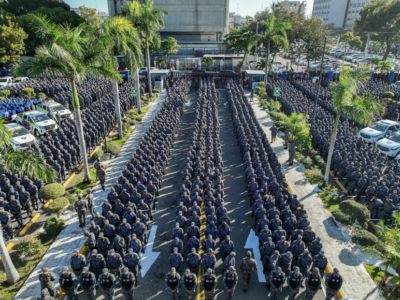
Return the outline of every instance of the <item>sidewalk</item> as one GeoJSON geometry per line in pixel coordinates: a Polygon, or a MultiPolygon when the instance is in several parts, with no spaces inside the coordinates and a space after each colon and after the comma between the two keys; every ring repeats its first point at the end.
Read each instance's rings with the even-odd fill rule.
{"type": "MultiPolygon", "coordinates": [[[[69,261],[74,249],[80,250],[83,246],[86,239],[83,235],[84,229],[80,228],[76,212],[66,223],[66,228],[60,233],[43,258],[20,289],[14,299],[28,300],[32,300],[40,297],[40,284],[38,277],[43,267],[48,267],[57,277],[54,287],[59,288],[58,278],[62,268],[65,266],[70,267],[69,261]]],[[[141,123],[138,124],[135,129],[122,148],[118,157],[112,160],[107,170],[106,191],[102,190],[100,184],[96,184],[93,189],[93,193],[95,201],[95,211],[100,211],[103,199],[107,197],[109,190],[118,178],[132,154],[137,147],[166,98],[166,93],[164,90],[155,102],[152,102],[150,108],[145,115],[141,123]]]]}
{"type": "MultiPolygon", "coordinates": [[[[322,201],[314,190],[314,186],[311,185],[304,174],[305,169],[304,165],[296,162],[293,166],[289,167],[287,162],[288,156],[288,152],[284,148],[283,142],[279,137],[272,145],[285,172],[285,176],[294,193],[298,195],[299,199],[307,211],[312,226],[317,236],[321,237],[321,241],[328,261],[332,268],[338,267],[344,280],[342,290],[346,298],[357,299],[367,299],[372,300],[385,299],[379,291],[374,282],[365,269],[360,259],[353,252],[351,247],[331,217],[331,213],[324,209],[322,201]]],[[[270,129],[272,122],[257,100],[253,100],[252,106],[257,119],[262,126],[270,140],[270,129]]]]}

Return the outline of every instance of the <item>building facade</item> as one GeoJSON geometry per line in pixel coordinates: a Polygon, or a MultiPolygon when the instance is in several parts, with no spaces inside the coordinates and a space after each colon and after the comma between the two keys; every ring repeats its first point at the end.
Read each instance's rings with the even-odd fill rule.
{"type": "Polygon", "coordinates": [[[237,29],[240,28],[240,24],[245,24],[246,22],[246,18],[233,12],[230,12],[229,15],[229,28],[233,28],[237,29]]]}
{"type": "Polygon", "coordinates": [[[314,0],[314,4],[313,9],[312,16],[323,19],[325,24],[333,23],[337,26],[347,30],[351,29],[352,25],[354,19],[359,19],[360,17],[359,13],[362,7],[366,4],[372,0],[314,0]]]}
{"type": "Polygon", "coordinates": [[[285,8],[289,10],[293,10],[298,11],[300,8],[300,12],[304,14],[306,13],[306,10],[307,6],[306,1],[293,1],[285,0],[281,2],[280,1],[280,5],[285,8]]]}

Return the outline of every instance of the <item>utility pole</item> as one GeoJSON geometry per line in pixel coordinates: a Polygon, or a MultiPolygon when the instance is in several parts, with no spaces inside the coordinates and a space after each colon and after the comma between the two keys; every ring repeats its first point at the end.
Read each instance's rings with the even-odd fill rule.
{"type": "Polygon", "coordinates": [[[317,101],[319,97],[320,88],[321,84],[321,78],[323,62],[325,53],[326,43],[327,38],[325,36],[323,51],[320,68],[320,71],[318,83],[318,87],[316,97],[314,101],[314,105],[312,117],[311,121],[310,132],[311,134],[314,125],[317,101]]]}
{"type": "MultiPolygon", "coordinates": [[[[257,41],[255,44],[255,60],[253,64],[253,70],[255,70],[257,61],[257,41]]],[[[256,34],[258,34],[258,24],[259,24],[257,21],[256,30],[256,34]]]]}

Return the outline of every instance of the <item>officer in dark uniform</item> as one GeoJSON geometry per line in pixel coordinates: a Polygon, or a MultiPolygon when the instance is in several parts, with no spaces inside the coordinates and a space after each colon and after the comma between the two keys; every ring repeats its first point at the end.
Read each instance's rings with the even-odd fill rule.
{"type": "Polygon", "coordinates": [[[14,235],[12,227],[11,215],[12,214],[7,211],[5,211],[4,207],[0,207],[0,220],[2,227],[3,230],[8,233],[8,238],[3,235],[4,240],[7,241],[14,238],[14,235]]]}
{"type": "Polygon", "coordinates": [[[63,293],[66,294],[68,300],[77,300],[77,290],[76,292],[77,286],[77,279],[74,273],[69,272],[68,267],[63,267],[62,272],[59,277],[59,281],[60,287],[63,293]]]}
{"type": "Polygon", "coordinates": [[[119,277],[119,282],[122,289],[123,295],[124,295],[126,300],[133,300],[134,298],[134,287],[137,286],[136,279],[135,275],[131,272],[129,270],[126,266],[122,273],[119,277]]]}
{"type": "Polygon", "coordinates": [[[94,199],[91,188],[87,190],[87,195],[85,199],[86,200],[88,205],[88,209],[90,213],[92,216],[92,220],[93,220],[95,216],[94,211],[94,199]]]}
{"type": "Polygon", "coordinates": [[[108,268],[104,268],[98,280],[98,283],[104,294],[104,296],[106,300],[114,300],[115,294],[115,276],[109,272],[108,268]]]}
{"type": "Polygon", "coordinates": [[[276,270],[272,271],[269,278],[268,284],[267,286],[268,290],[271,290],[271,294],[270,299],[273,300],[277,300],[279,295],[282,291],[282,288],[285,282],[286,276],[282,271],[280,267],[277,267],[276,270]]]}
{"type": "Polygon", "coordinates": [[[326,277],[325,281],[326,289],[326,300],[330,300],[334,298],[341,288],[343,283],[343,279],[339,272],[338,268],[334,268],[333,272],[328,274],[326,277]]]}
{"type": "Polygon", "coordinates": [[[195,298],[196,297],[197,277],[190,269],[186,269],[185,273],[182,278],[181,281],[181,283],[187,294],[189,300],[191,300],[195,298]]]}
{"type": "Polygon", "coordinates": [[[174,300],[177,299],[178,291],[180,286],[180,282],[181,278],[174,267],[172,267],[170,272],[165,276],[165,283],[170,300],[174,300]]]}
{"type": "Polygon", "coordinates": [[[105,182],[107,177],[105,168],[103,167],[105,166],[101,166],[97,169],[96,176],[98,180],[99,180],[103,190],[105,190],[105,182]]]}
{"type": "Polygon", "coordinates": [[[51,271],[50,273],[48,268],[43,268],[41,273],[38,278],[41,284],[41,288],[42,292],[45,288],[46,290],[46,297],[48,292],[52,298],[53,297],[55,296],[54,286],[54,282],[56,279],[56,275],[53,273],[51,271]]]}
{"type": "Polygon", "coordinates": [[[29,185],[27,188],[28,191],[30,195],[30,198],[34,207],[35,210],[38,210],[39,208],[39,200],[38,189],[36,185],[34,185],[32,181],[29,181],[29,185]]]}
{"type": "Polygon", "coordinates": [[[90,265],[90,272],[92,272],[96,277],[98,279],[102,272],[102,270],[106,265],[106,263],[103,255],[98,253],[98,250],[94,249],[93,249],[91,253],[91,255],[88,261],[90,265]]]}
{"type": "Polygon", "coordinates": [[[73,250],[73,255],[70,260],[71,267],[75,275],[78,276],[81,274],[83,268],[86,264],[86,259],[84,255],[80,253],[78,249],[74,249],[76,250],[73,250]]]}
{"type": "Polygon", "coordinates": [[[322,282],[318,267],[314,267],[312,271],[308,273],[305,280],[306,286],[306,293],[305,300],[312,300],[316,294],[321,288],[322,290],[321,284],[322,282]]]}
{"type": "Polygon", "coordinates": [[[234,267],[235,266],[230,266],[228,271],[224,273],[223,280],[225,295],[225,299],[227,300],[231,300],[233,299],[233,295],[238,281],[238,276],[234,267]]]}
{"type": "Polygon", "coordinates": [[[138,275],[138,268],[140,265],[140,257],[138,253],[134,252],[132,248],[130,248],[129,247],[128,252],[124,257],[123,262],[124,266],[128,268],[130,272],[131,272],[134,274],[135,278],[135,286],[139,285],[138,284],[138,279],[137,281],[138,275]]]}
{"type": "Polygon", "coordinates": [[[215,289],[217,284],[217,278],[213,273],[213,271],[210,267],[208,270],[207,268],[206,274],[202,276],[201,281],[201,286],[205,293],[205,299],[208,300],[213,300],[214,298],[215,289]]]}
{"type": "Polygon", "coordinates": [[[79,201],[75,202],[75,210],[78,214],[79,222],[80,223],[79,227],[81,227],[81,228],[86,226],[86,213],[88,209],[88,205],[86,201],[87,200],[81,199],[83,198],[82,195],[78,195],[78,200],[79,201]]]}
{"type": "Polygon", "coordinates": [[[79,279],[80,285],[83,290],[84,294],[91,300],[96,300],[96,285],[97,287],[96,277],[94,273],[90,272],[88,268],[84,267],[81,274],[80,273],[79,279]]]}
{"type": "Polygon", "coordinates": [[[300,271],[299,267],[295,267],[293,272],[290,272],[289,277],[288,275],[287,283],[290,290],[289,296],[289,300],[294,300],[296,296],[299,292],[299,290],[302,284],[303,279],[303,275],[300,272],[300,271]]]}

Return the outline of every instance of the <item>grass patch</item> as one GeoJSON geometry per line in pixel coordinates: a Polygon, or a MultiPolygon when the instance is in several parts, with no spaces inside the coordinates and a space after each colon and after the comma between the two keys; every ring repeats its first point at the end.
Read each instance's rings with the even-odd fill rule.
{"type": "Polygon", "coordinates": [[[341,201],[340,196],[337,196],[332,194],[326,193],[318,193],[318,194],[322,201],[325,209],[332,213],[332,211],[333,211],[339,208],[339,205],[341,201]]]}
{"type": "Polygon", "coordinates": [[[321,174],[320,170],[317,168],[313,167],[313,168],[305,170],[305,175],[308,180],[311,184],[318,184],[318,187],[321,189],[327,186],[323,176],[321,174]]]}
{"type": "MultiPolygon", "coordinates": [[[[80,178],[79,180],[75,180],[75,186],[71,189],[70,194],[73,195],[77,194],[77,195],[81,194],[84,195],[86,194],[86,190],[90,188],[91,189],[94,187],[97,181],[96,180],[96,171],[93,165],[89,170],[90,175],[93,180],[91,183],[83,182],[84,177],[80,178]]],[[[106,168],[109,166],[107,165],[103,166],[106,168]]]]}
{"type": "Polygon", "coordinates": [[[118,135],[114,136],[112,141],[111,143],[117,144],[120,149],[121,149],[124,144],[130,136],[134,130],[135,129],[133,129],[129,127],[127,130],[127,131],[123,138],[121,139],[118,138],[118,135]]]}
{"type": "Polygon", "coordinates": [[[0,290],[0,299],[5,300],[12,300],[21,287],[34,269],[40,261],[51,245],[56,237],[51,237],[44,233],[37,234],[37,239],[39,239],[43,247],[43,252],[31,261],[22,261],[19,257],[18,251],[14,251],[10,253],[11,258],[16,268],[20,275],[20,280],[16,284],[10,285],[6,282],[6,275],[4,271],[0,276],[1,289],[0,290]]]}
{"type": "Polygon", "coordinates": [[[384,287],[379,283],[382,279],[384,272],[378,267],[374,266],[370,266],[366,264],[362,263],[371,277],[376,283],[386,300],[396,300],[400,299],[400,277],[396,276],[393,276],[389,274],[387,283],[385,287],[384,287]]]}

